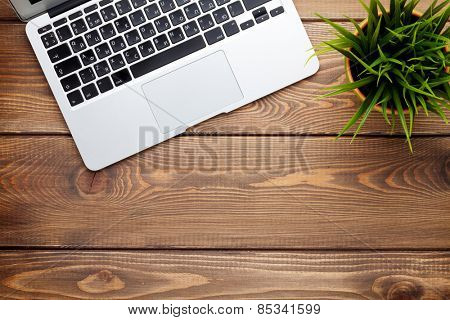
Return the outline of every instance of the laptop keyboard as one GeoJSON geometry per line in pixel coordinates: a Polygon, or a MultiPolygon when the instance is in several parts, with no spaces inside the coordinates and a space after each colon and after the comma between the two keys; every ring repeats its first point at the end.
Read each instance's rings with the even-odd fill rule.
{"type": "Polygon", "coordinates": [[[38,30],[44,45],[69,101],[73,107],[122,85],[193,53],[235,35],[284,12],[283,7],[278,7],[268,12],[263,5],[271,0],[129,0],[102,0],[38,30]],[[238,25],[235,18],[247,11],[252,11],[252,18],[238,25]]]}

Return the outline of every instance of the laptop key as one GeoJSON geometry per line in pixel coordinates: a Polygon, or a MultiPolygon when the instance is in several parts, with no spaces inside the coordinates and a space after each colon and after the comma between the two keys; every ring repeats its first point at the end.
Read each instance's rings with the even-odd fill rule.
{"type": "Polygon", "coordinates": [[[261,7],[253,11],[252,13],[255,19],[258,24],[268,20],[269,19],[269,15],[265,7],[261,7]]]}
{"type": "Polygon", "coordinates": [[[143,14],[142,10],[137,10],[139,11],[134,12],[129,15],[129,17],[133,26],[137,26],[145,22],[146,20],[144,13],[143,14]]]}
{"type": "Polygon", "coordinates": [[[199,28],[196,22],[197,21],[190,21],[190,22],[184,25],[183,28],[185,32],[187,37],[191,37],[196,34],[200,32],[199,28]]]}
{"type": "Polygon", "coordinates": [[[82,16],[82,12],[80,11],[78,11],[74,13],[70,15],[69,14],[69,19],[72,20],[73,20],[81,16],[82,16]]]}
{"type": "Polygon", "coordinates": [[[73,35],[70,29],[67,25],[64,26],[56,30],[56,33],[61,43],[73,37],[73,35]]]}
{"type": "Polygon", "coordinates": [[[91,14],[87,16],[86,15],[86,20],[88,24],[91,29],[96,27],[100,25],[102,22],[100,15],[96,12],[95,12],[91,14]]]}
{"type": "Polygon", "coordinates": [[[206,42],[207,41],[209,45],[211,45],[224,39],[225,37],[220,27],[217,27],[205,33],[206,42]]]}
{"type": "Polygon", "coordinates": [[[126,48],[126,44],[122,37],[123,36],[120,36],[110,41],[110,44],[114,52],[117,52],[122,50],[126,48]]]}
{"type": "Polygon", "coordinates": [[[114,28],[111,23],[110,23],[103,26],[99,29],[101,33],[104,40],[106,40],[116,35],[115,29],[114,28]]]}
{"type": "Polygon", "coordinates": [[[280,7],[274,8],[274,9],[270,11],[270,15],[273,17],[274,17],[280,14],[284,13],[284,8],[282,6],[278,6],[280,7]]]}
{"type": "Polygon", "coordinates": [[[83,96],[82,95],[79,90],[77,90],[68,94],[67,97],[72,107],[76,106],[84,102],[83,96]]]}
{"type": "Polygon", "coordinates": [[[97,61],[96,57],[93,51],[94,50],[87,50],[80,54],[80,57],[82,61],[85,66],[89,65],[97,61]]]}
{"type": "Polygon", "coordinates": [[[164,34],[161,35],[154,38],[154,43],[157,49],[160,50],[161,50],[169,46],[170,45],[169,40],[168,40],[166,35],[164,34]]]}
{"type": "Polygon", "coordinates": [[[177,5],[180,7],[190,2],[190,0],[176,0],[177,5]]]}
{"type": "Polygon", "coordinates": [[[87,14],[97,9],[98,7],[98,5],[96,4],[92,4],[94,5],[91,5],[85,8],[84,11],[87,14]]]}
{"type": "Polygon", "coordinates": [[[53,28],[52,27],[51,25],[47,25],[38,29],[38,33],[41,34],[49,31],[53,28]]]}
{"type": "Polygon", "coordinates": [[[247,21],[246,21],[240,24],[241,29],[244,30],[249,29],[247,28],[253,27],[255,23],[254,22],[253,20],[249,20],[247,21]]]}
{"type": "Polygon", "coordinates": [[[129,21],[127,17],[123,17],[114,21],[114,24],[118,32],[121,33],[126,31],[131,28],[131,26],[129,21]]]}
{"type": "Polygon", "coordinates": [[[217,5],[217,6],[221,6],[231,1],[229,0],[215,0],[217,5]]]}
{"type": "Polygon", "coordinates": [[[202,49],[206,47],[206,44],[201,35],[195,37],[183,42],[164,51],[141,61],[136,63],[130,67],[132,73],[135,78],[138,78],[162,67],[173,62],[189,55],[202,49]]]}
{"type": "Polygon", "coordinates": [[[217,24],[219,24],[228,20],[229,18],[229,16],[225,8],[221,8],[213,12],[213,15],[215,20],[217,24]]]}
{"type": "Polygon", "coordinates": [[[215,7],[215,5],[214,0],[201,0],[198,2],[201,8],[204,13],[214,9],[215,7]]]}
{"type": "Polygon", "coordinates": [[[143,57],[149,56],[155,52],[155,50],[151,42],[152,41],[146,41],[138,46],[140,52],[143,57]]]}
{"type": "Polygon", "coordinates": [[[192,19],[200,15],[200,10],[197,4],[198,3],[192,3],[184,8],[184,10],[188,19],[192,19]]]}
{"type": "Polygon", "coordinates": [[[87,47],[85,42],[81,36],[71,40],[70,43],[71,46],[74,53],[77,53],[86,49],[87,47]]]}
{"type": "Polygon", "coordinates": [[[121,0],[116,3],[116,7],[119,14],[122,15],[127,13],[131,11],[132,9],[130,2],[127,0],[121,0]]]}
{"type": "Polygon", "coordinates": [[[206,30],[214,26],[214,23],[212,18],[210,14],[208,14],[203,16],[199,18],[198,19],[198,23],[200,27],[202,30],[206,30]]]}
{"type": "Polygon", "coordinates": [[[79,75],[83,83],[85,84],[94,80],[95,80],[95,75],[91,67],[88,68],[84,69],[79,72],[79,75]]]}
{"type": "Polygon", "coordinates": [[[116,70],[121,68],[125,66],[125,62],[121,54],[119,54],[114,56],[110,58],[109,57],[109,62],[113,70],[116,70]]]}
{"type": "Polygon", "coordinates": [[[106,61],[102,61],[94,65],[94,69],[98,77],[101,77],[111,72],[111,70],[107,62],[106,61]]]}
{"type": "Polygon", "coordinates": [[[171,21],[173,26],[176,26],[186,21],[186,19],[181,9],[174,11],[169,14],[169,17],[171,21]]]}
{"type": "Polygon", "coordinates": [[[169,37],[172,43],[175,44],[181,41],[185,38],[183,33],[180,27],[176,27],[178,28],[172,29],[172,30],[168,32],[169,37]]]}
{"type": "Polygon", "coordinates": [[[86,34],[85,33],[85,38],[89,46],[93,46],[102,41],[100,35],[97,30],[94,30],[90,32],[86,34]]]}
{"type": "Polygon", "coordinates": [[[133,30],[125,34],[125,37],[127,42],[129,46],[133,46],[135,44],[140,42],[141,40],[139,33],[137,30],[133,30]]]}
{"type": "Polygon", "coordinates": [[[84,96],[86,100],[89,100],[99,95],[98,91],[94,84],[90,84],[82,88],[82,91],[84,96]]]}
{"type": "Polygon", "coordinates": [[[67,18],[63,18],[61,19],[60,19],[54,22],[53,25],[54,27],[58,27],[66,23],[67,23],[67,18]]]}
{"type": "Polygon", "coordinates": [[[100,10],[102,16],[105,22],[107,22],[116,18],[117,16],[117,14],[113,6],[111,5],[100,10]]]}
{"type": "Polygon", "coordinates": [[[110,48],[109,47],[107,43],[103,43],[96,47],[95,46],[95,51],[97,55],[100,60],[106,57],[111,55],[112,53],[110,48]]]}
{"type": "Polygon", "coordinates": [[[145,25],[140,27],[139,29],[143,38],[146,39],[147,39],[155,35],[156,35],[156,31],[154,28],[152,23],[150,21],[149,23],[145,25]]]}
{"type": "Polygon", "coordinates": [[[172,0],[160,0],[159,3],[160,7],[163,12],[164,13],[168,12],[176,8],[174,1],[172,0]]]}
{"type": "Polygon", "coordinates": [[[82,85],[76,74],[73,74],[61,80],[61,84],[65,92],[68,92],[82,85]]]}
{"type": "Polygon", "coordinates": [[[114,87],[111,80],[110,81],[109,77],[105,77],[105,78],[100,79],[97,81],[97,85],[101,93],[104,93],[113,89],[114,87]]]}
{"type": "Polygon", "coordinates": [[[124,52],[124,56],[127,62],[128,63],[130,64],[135,62],[139,60],[140,58],[139,54],[136,48],[132,48],[124,52]]]}
{"type": "Polygon", "coordinates": [[[82,65],[78,57],[74,56],[70,58],[59,63],[54,66],[56,72],[59,77],[62,77],[80,69],[81,69],[82,65]]]}
{"type": "Polygon", "coordinates": [[[244,9],[242,5],[239,1],[237,1],[232,3],[227,6],[230,13],[232,17],[235,17],[243,13],[244,13],[244,9]]]}
{"type": "Polygon", "coordinates": [[[45,48],[49,48],[57,44],[58,42],[58,41],[54,33],[52,32],[51,32],[47,34],[42,36],[41,39],[45,47],[45,48]]]}
{"type": "Polygon", "coordinates": [[[127,69],[123,69],[111,75],[111,77],[116,87],[118,87],[132,80],[131,74],[130,73],[127,69]]]}
{"type": "Polygon", "coordinates": [[[72,55],[72,53],[68,45],[69,44],[64,43],[64,44],[58,46],[54,48],[49,50],[48,53],[50,59],[52,63],[62,60],[72,55]]]}
{"type": "Polygon", "coordinates": [[[75,21],[74,20],[71,24],[71,28],[72,28],[74,34],[77,35],[82,33],[86,31],[87,29],[86,23],[85,23],[83,19],[79,19],[75,21]]]}
{"type": "Polygon", "coordinates": [[[164,16],[160,18],[155,20],[154,23],[158,31],[158,32],[162,32],[169,29],[170,27],[170,23],[166,16],[164,16]]]}
{"type": "Polygon", "coordinates": [[[155,18],[161,15],[161,13],[157,4],[154,3],[144,8],[144,10],[148,19],[150,20],[155,18]]]}
{"type": "Polygon", "coordinates": [[[112,0],[101,0],[99,3],[101,7],[103,7],[112,2],[114,1],[112,0]]]}
{"type": "Polygon", "coordinates": [[[134,8],[136,8],[136,9],[146,4],[147,2],[147,0],[134,0],[130,1],[132,2],[134,8]]]}
{"type": "Polygon", "coordinates": [[[231,20],[233,21],[228,22],[223,25],[223,28],[227,36],[229,37],[236,34],[240,31],[238,26],[235,20],[231,20]]]}
{"type": "Polygon", "coordinates": [[[271,0],[242,0],[246,9],[248,11],[258,7],[270,1],[271,0]]]}

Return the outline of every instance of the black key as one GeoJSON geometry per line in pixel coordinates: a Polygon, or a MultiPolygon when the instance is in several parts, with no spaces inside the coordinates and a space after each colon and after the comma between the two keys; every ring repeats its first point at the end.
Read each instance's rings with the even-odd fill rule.
{"type": "Polygon", "coordinates": [[[225,8],[221,8],[213,12],[213,16],[217,24],[219,24],[223,22],[228,20],[229,18],[229,16],[225,8]]]}
{"type": "Polygon", "coordinates": [[[54,27],[58,27],[66,23],[67,21],[67,19],[66,18],[62,18],[62,19],[55,21],[53,24],[54,27]]]}
{"type": "Polygon", "coordinates": [[[70,44],[74,53],[77,53],[86,49],[87,47],[85,43],[85,42],[81,36],[80,37],[73,39],[70,42],[70,44]]]}
{"type": "Polygon", "coordinates": [[[79,90],[75,90],[77,91],[72,92],[67,95],[68,100],[72,107],[73,107],[80,104],[84,102],[83,96],[81,94],[79,90]]]}
{"type": "Polygon", "coordinates": [[[269,16],[264,6],[253,11],[252,13],[255,19],[258,24],[265,21],[269,19],[269,16]]]}
{"type": "Polygon", "coordinates": [[[75,35],[81,34],[87,30],[87,27],[83,19],[79,19],[77,20],[72,22],[71,25],[73,31],[75,35]]]}
{"type": "Polygon", "coordinates": [[[148,19],[150,20],[155,18],[162,14],[161,13],[157,4],[154,3],[144,8],[144,10],[148,19]]]}
{"type": "Polygon", "coordinates": [[[224,39],[225,37],[220,27],[217,27],[205,33],[205,38],[209,45],[211,45],[215,43],[224,39]]]}
{"type": "Polygon", "coordinates": [[[56,33],[60,41],[63,42],[73,37],[71,30],[70,29],[67,25],[64,26],[56,30],[56,33]]]}
{"type": "Polygon", "coordinates": [[[82,66],[80,61],[78,57],[76,56],[73,57],[59,63],[54,66],[56,72],[59,77],[62,77],[71,73],[79,69],[81,69],[82,66]]]}
{"type": "Polygon", "coordinates": [[[138,8],[146,4],[147,2],[147,0],[131,0],[132,4],[133,4],[134,8],[138,8]]]}
{"type": "Polygon", "coordinates": [[[116,18],[117,16],[117,14],[113,6],[111,5],[100,10],[101,13],[105,22],[107,22],[116,18]]]}
{"type": "Polygon", "coordinates": [[[172,10],[176,8],[174,1],[172,0],[160,0],[159,3],[160,7],[164,14],[165,13],[172,10]]]}
{"type": "Polygon", "coordinates": [[[158,50],[161,50],[169,46],[170,45],[169,40],[168,40],[166,35],[164,34],[161,35],[156,37],[155,36],[154,41],[153,39],[155,45],[158,50]]]}
{"type": "Polygon", "coordinates": [[[200,31],[198,26],[196,22],[194,21],[190,21],[190,22],[184,25],[183,28],[188,38],[196,34],[200,31]]]}
{"type": "Polygon", "coordinates": [[[102,7],[114,1],[112,0],[101,0],[99,3],[101,7],[102,5],[102,7]]]}
{"type": "Polygon", "coordinates": [[[131,23],[135,26],[139,25],[145,22],[146,20],[144,13],[143,14],[142,10],[138,10],[138,11],[131,13],[129,17],[130,17],[131,23]]]}
{"type": "Polygon", "coordinates": [[[99,28],[100,31],[104,40],[106,40],[116,35],[115,29],[114,28],[111,23],[109,23],[99,28]]]}
{"type": "Polygon", "coordinates": [[[231,20],[233,21],[228,22],[223,25],[223,28],[227,36],[229,37],[236,34],[240,31],[238,26],[235,20],[231,20]]]}
{"type": "Polygon", "coordinates": [[[270,15],[273,17],[274,17],[280,14],[284,13],[284,8],[281,6],[278,7],[270,11],[270,15]]]}
{"type": "Polygon", "coordinates": [[[82,12],[80,11],[78,11],[74,13],[70,15],[69,14],[69,19],[72,20],[73,20],[81,16],[82,16],[82,12]]]}
{"type": "Polygon", "coordinates": [[[51,33],[46,34],[41,37],[43,43],[45,47],[45,48],[49,48],[57,44],[58,42],[58,41],[54,33],[53,32],[49,32],[51,33]]]}
{"type": "Polygon", "coordinates": [[[91,12],[97,9],[98,7],[98,5],[96,4],[92,4],[94,5],[89,6],[84,9],[84,11],[86,14],[91,12]]]}
{"type": "Polygon", "coordinates": [[[178,6],[182,6],[190,2],[190,0],[176,0],[176,2],[178,6]]]}
{"type": "Polygon", "coordinates": [[[125,62],[121,54],[119,54],[114,56],[110,58],[109,57],[109,62],[113,70],[116,70],[121,68],[125,66],[125,62]]]}
{"type": "Polygon", "coordinates": [[[89,46],[91,46],[95,45],[101,41],[101,39],[100,35],[97,30],[94,30],[90,32],[86,34],[85,33],[85,38],[89,46]]]}
{"type": "Polygon", "coordinates": [[[138,46],[139,49],[142,56],[145,57],[150,55],[154,53],[155,51],[155,50],[151,42],[152,41],[146,41],[138,46]]]}
{"type": "Polygon", "coordinates": [[[115,25],[118,32],[121,33],[126,31],[131,28],[130,22],[129,22],[127,17],[123,17],[114,21],[114,25],[115,25]]]}
{"type": "Polygon", "coordinates": [[[47,25],[38,29],[38,33],[41,34],[47,32],[52,29],[52,26],[51,25],[47,25]]]}
{"type": "Polygon", "coordinates": [[[86,100],[89,100],[99,95],[97,89],[94,84],[90,84],[82,88],[82,91],[86,100]]]}
{"type": "Polygon", "coordinates": [[[124,52],[124,56],[126,60],[129,64],[133,63],[139,60],[140,58],[139,54],[136,48],[132,48],[124,52]]]}
{"type": "Polygon", "coordinates": [[[159,32],[162,32],[170,28],[170,23],[166,16],[164,16],[160,18],[155,20],[154,23],[156,27],[159,32]]]}
{"type": "Polygon", "coordinates": [[[120,36],[110,41],[111,48],[112,48],[114,52],[117,52],[122,50],[126,48],[126,44],[122,37],[120,36]]]}
{"type": "Polygon", "coordinates": [[[106,61],[102,61],[94,65],[94,68],[98,77],[101,77],[111,72],[110,68],[107,62],[106,61]]]}
{"type": "Polygon", "coordinates": [[[244,9],[242,5],[239,1],[237,1],[232,3],[227,6],[230,13],[232,17],[235,17],[243,13],[244,13],[244,9]]]}
{"type": "Polygon", "coordinates": [[[243,0],[244,5],[247,10],[251,10],[262,5],[270,1],[271,0],[243,0]]]}
{"type": "Polygon", "coordinates": [[[87,16],[86,15],[86,20],[90,28],[94,28],[100,25],[102,22],[100,15],[96,12],[95,12],[91,14],[87,16]]]}
{"type": "Polygon", "coordinates": [[[84,65],[86,66],[93,63],[97,60],[93,51],[94,50],[87,50],[80,54],[80,57],[84,65]]]}
{"type": "Polygon", "coordinates": [[[170,31],[168,33],[170,39],[173,44],[177,43],[183,40],[184,40],[184,35],[180,27],[173,29],[170,31]]]}
{"type": "Polygon", "coordinates": [[[156,33],[156,31],[153,26],[151,22],[145,25],[140,27],[139,29],[143,38],[146,39],[147,39],[155,35],[156,33]]]}
{"type": "Polygon", "coordinates": [[[214,0],[201,0],[198,2],[203,12],[207,12],[214,9],[215,7],[214,0]]]}
{"type": "Polygon", "coordinates": [[[119,14],[122,15],[127,13],[131,11],[132,9],[131,5],[128,0],[121,0],[116,3],[116,7],[119,14]]]}
{"type": "Polygon", "coordinates": [[[192,19],[196,17],[201,13],[199,8],[197,4],[198,3],[192,3],[184,8],[184,10],[188,18],[188,19],[192,19]]]}
{"type": "Polygon", "coordinates": [[[198,20],[199,25],[202,30],[206,30],[214,26],[214,23],[212,18],[210,14],[207,14],[207,15],[200,17],[198,20]]]}
{"type": "Polygon", "coordinates": [[[65,92],[68,92],[82,85],[76,74],[73,74],[61,80],[61,84],[65,92]]]}
{"type": "Polygon", "coordinates": [[[173,62],[189,55],[202,49],[206,47],[206,44],[201,35],[200,35],[179,44],[170,48],[163,52],[157,54],[139,62],[138,62],[130,67],[132,73],[135,78],[138,78],[162,67],[173,62]]]}
{"type": "Polygon", "coordinates": [[[130,73],[127,69],[123,69],[111,75],[113,81],[116,86],[117,87],[118,87],[132,80],[131,74],[130,73]]]}
{"type": "Polygon", "coordinates": [[[129,46],[131,46],[141,41],[141,39],[138,31],[137,30],[133,30],[125,34],[125,38],[129,46]]]}
{"type": "Polygon", "coordinates": [[[173,26],[176,26],[186,21],[186,19],[181,9],[174,11],[169,14],[169,17],[171,21],[173,26]]]}
{"type": "Polygon", "coordinates": [[[79,75],[83,83],[85,84],[94,80],[95,80],[95,75],[91,67],[88,68],[84,69],[79,72],[79,75]]]}
{"type": "Polygon", "coordinates": [[[254,26],[254,24],[255,24],[253,20],[248,20],[248,21],[241,23],[240,26],[242,30],[245,30],[249,28],[254,26]]]}
{"type": "Polygon", "coordinates": [[[70,56],[71,56],[72,53],[68,45],[68,44],[65,43],[61,45],[49,50],[48,53],[50,60],[54,63],[58,61],[62,60],[70,56]]]}
{"type": "Polygon", "coordinates": [[[231,1],[229,0],[216,0],[217,7],[218,6],[220,6],[225,4],[231,1]]]}
{"type": "Polygon", "coordinates": [[[102,59],[112,54],[111,50],[108,45],[107,43],[102,43],[104,44],[101,44],[95,48],[95,51],[99,59],[102,59]]]}
{"type": "Polygon", "coordinates": [[[97,81],[97,85],[101,93],[104,93],[113,89],[114,87],[109,77],[105,77],[105,78],[100,79],[97,81]]]}

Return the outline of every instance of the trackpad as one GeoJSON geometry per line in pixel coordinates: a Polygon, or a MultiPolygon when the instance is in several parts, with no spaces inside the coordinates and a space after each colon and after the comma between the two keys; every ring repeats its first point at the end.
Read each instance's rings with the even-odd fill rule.
{"type": "Polygon", "coordinates": [[[243,95],[223,51],[219,51],[143,85],[143,90],[162,132],[167,133],[181,127],[186,127],[190,124],[208,116],[242,99],[243,95]]]}

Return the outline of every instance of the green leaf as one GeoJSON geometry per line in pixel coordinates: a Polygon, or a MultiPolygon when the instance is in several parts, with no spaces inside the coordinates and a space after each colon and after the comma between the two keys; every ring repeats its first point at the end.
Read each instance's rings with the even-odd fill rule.
{"type": "Polygon", "coordinates": [[[402,105],[397,91],[393,90],[393,98],[399,117],[401,124],[406,135],[407,140],[411,153],[413,152],[412,144],[410,139],[411,135],[408,129],[408,125],[407,125],[402,105]]]}
{"type": "Polygon", "coordinates": [[[325,90],[334,90],[334,91],[321,96],[318,98],[321,98],[333,96],[362,87],[367,85],[375,81],[376,77],[371,76],[357,81],[339,85],[330,87],[329,88],[325,88],[325,90]]]}

